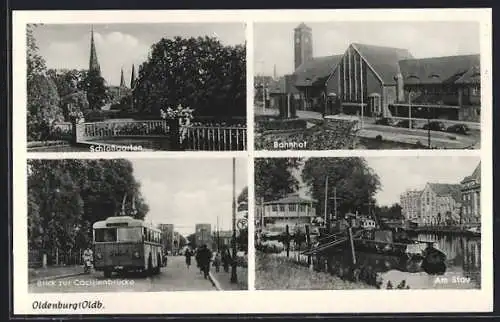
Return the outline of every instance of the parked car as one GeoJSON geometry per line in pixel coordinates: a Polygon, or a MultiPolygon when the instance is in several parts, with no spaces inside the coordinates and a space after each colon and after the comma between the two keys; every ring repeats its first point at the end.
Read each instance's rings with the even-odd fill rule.
{"type": "Polygon", "coordinates": [[[392,118],[390,118],[384,117],[386,118],[381,118],[376,120],[375,124],[382,125],[392,126],[396,123],[395,122],[392,118]]]}
{"type": "MultiPolygon", "coordinates": [[[[409,128],[409,120],[402,120],[398,122],[394,125],[397,127],[405,128],[409,128]]],[[[416,128],[416,123],[413,119],[412,122],[411,120],[412,128],[416,128]]]]}
{"type": "Polygon", "coordinates": [[[455,133],[467,135],[469,133],[470,129],[466,124],[457,124],[449,126],[446,130],[448,132],[455,133]]]}
{"type": "Polygon", "coordinates": [[[421,128],[425,130],[440,131],[445,131],[446,128],[443,122],[437,121],[433,121],[429,123],[427,123],[421,128]]]}

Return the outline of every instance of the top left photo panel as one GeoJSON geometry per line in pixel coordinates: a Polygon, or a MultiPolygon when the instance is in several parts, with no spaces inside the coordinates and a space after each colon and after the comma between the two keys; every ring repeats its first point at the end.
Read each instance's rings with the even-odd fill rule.
{"type": "Polygon", "coordinates": [[[205,23],[175,23],[26,24],[26,126],[27,152],[42,152],[193,151],[242,151],[247,149],[246,90],[246,57],[245,24],[229,22],[205,23]]]}

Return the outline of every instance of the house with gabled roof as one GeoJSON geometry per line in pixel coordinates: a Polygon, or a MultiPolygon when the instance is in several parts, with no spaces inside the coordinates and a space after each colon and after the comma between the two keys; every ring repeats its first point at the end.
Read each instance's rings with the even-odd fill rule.
{"type": "Polygon", "coordinates": [[[272,227],[284,230],[287,225],[288,225],[290,229],[297,226],[304,226],[312,223],[313,220],[316,216],[316,207],[317,201],[307,197],[301,196],[297,193],[293,194],[290,194],[280,199],[264,202],[263,207],[263,229],[268,229],[272,227]]]}
{"type": "Polygon", "coordinates": [[[481,163],[479,163],[471,175],[465,177],[461,182],[462,213],[462,223],[467,224],[471,223],[476,224],[481,223],[481,204],[480,200],[481,192],[481,163]]]}
{"type": "Polygon", "coordinates": [[[447,220],[457,221],[460,215],[461,201],[462,200],[460,188],[461,188],[460,184],[427,183],[421,195],[420,206],[421,204],[420,218],[419,225],[445,225],[447,220]]]}
{"type": "Polygon", "coordinates": [[[312,49],[312,29],[302,23],[295,30],[295,70],[291,77],[294,88],[287,88],[287,93],[294,93],[295,100],[300,100],[299,109],[311,110],[327,114],[343,113],[370,116],[390,117],[394,116],[407,117],[413,113],[415,117],[424,118],[428,117],[470,121],[479,121],[480,111],[480,54],[417,59],[406,49],[356,43],[351,43],[343,54],[320,57],[314,57],[312,49]]]}

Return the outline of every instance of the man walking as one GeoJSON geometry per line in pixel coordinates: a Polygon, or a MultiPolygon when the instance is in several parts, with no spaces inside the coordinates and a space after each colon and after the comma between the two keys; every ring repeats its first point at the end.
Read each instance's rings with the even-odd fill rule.
{"type": "Polygon", "coordinates": [[[212,255],[211,251],[208,248],[206,244],[204,244],[201,248],[199,252],[199,258],[201,269],[204,275],[204,278],[207,279],[209,274],[210,267],[210,263],[212,255]]]}

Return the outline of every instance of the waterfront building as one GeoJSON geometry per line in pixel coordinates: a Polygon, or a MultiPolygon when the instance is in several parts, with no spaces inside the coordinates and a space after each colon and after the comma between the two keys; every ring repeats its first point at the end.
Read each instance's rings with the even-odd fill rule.
{"type": "Polygon", "coordinates": [[[419,225],[446,225],[455,223],[460,216],[461,202],[461,186],[457,184],[427,183],[422,193],[420,203],[421,205],[419,225]]]}
{"type": "Polygon", "coordinates": [[[402,208],[402,214],[406,220],[417,222],[420,220],[421,215],[420,210],[421,212],[421,206],[420,202],[421,202],[422,190],[408,190],[400,195],[400,204],[402,208]]]}
{"type": "Polygon", "coordinates": [[[291,194],[283,198],[276,200],[264,202],[262,217],[263,225],[264,230],[274,229],[285,230],[286,225],[288,225],[291,231],[298,226],[303,226],[311,224],[316,215],[315,200],[299,196],[298,194],[291,194]]]}
{"type": "Polygon", "coordinates": [[[467,224],[477,224],[481,222],[481,204],[480,200],[481,184],[481,167],[480,162],[471,175],[465,177],[461,182],[461,186],[462,212],[461,219],[462,223],[467,224]]]}

